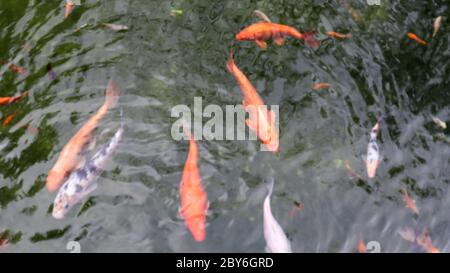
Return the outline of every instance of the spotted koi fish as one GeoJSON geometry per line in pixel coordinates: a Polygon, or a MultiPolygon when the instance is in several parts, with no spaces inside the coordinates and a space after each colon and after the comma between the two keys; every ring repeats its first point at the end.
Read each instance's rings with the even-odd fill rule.
{"type": "Polygon", "coordinates": [[[121,123],[120,127],[108,144],[104,145],[91,159],[87,161],[74,171],[71,174],[68,179],[60,189],[54,201],[52,216],[57,219],[62,219],[69,210],[97,188],[96,180],[100,174],[105,164],[113,152],[117,147],[122,137],[124,129],[124,124],[123,113],[121,109],[121,123]]]}
{"type": "Polygon", "coordinates": [[[380,127],[381,119],[379,119],[376,124],[372,129],[371,131],[369,143],[368,142],[367,155],[365,160],[367,171],[368,177],[371,178],[375,177],[376,171],[382,159],[379,154],[379,148],[377,142],[377,137],[380,127]]]}

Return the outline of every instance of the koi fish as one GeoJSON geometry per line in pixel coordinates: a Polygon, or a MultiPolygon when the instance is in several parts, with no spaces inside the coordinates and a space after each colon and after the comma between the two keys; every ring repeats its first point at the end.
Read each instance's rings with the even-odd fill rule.
{"type": "Polygon", "coordinates": [[[290,253],[292,252],[290,243],[282,228],[276,220],[272,214],[271,210],[270,199],[273,189],[274,181],[271,177],[266,184],[268,191],[268,193],[264,201],[263,209],[264,227],[264,235],[267,246],[266,247],[266,251],[270,253],[290,253]]]}
{"type": "Polygon", "coordinates": [[[278,133],[275,127],[275,114],[271,109],[269,112],[266,106],[256,90],[252,85],[248,79],[236,65],[233,58],[233,54],[230,52],[230,58],[227,64],[227,67],[229,71],[235,78],[239,85],[244,96],[243,105],[245,110],[249,113],[249,117],[246,121],[247,126],[254,131],[268,150],[274,153],[278,152],[279,144],[279,140],[278,133]]]}
{"type": "Polygon", "coordinates": [[[345,34],[334,32],[326,32],[327,35],[331,37],[342,39],[348,38],[352,38],[352,34],[348,33],[350,34],[345,34]]]}
{"type": "Polygon", "coordinates": [[[379,152],[379,148],[377,142],[377,136],[380,128],[380,124],[381,120],[380,118],[374,127],[373,127],[371,131],[369,143],[368,142],[367,155],[365,160],[367,171],[368,177],[371,178],[375,177],[376,171],[378,167],[382,160],[382,157],[380,157],[379,152]]]}
{"type": "Polygon", "coordinates": [[[319,83],[314,84],[312,88],[317,91],[323,89],[330,88],[331,86],[331,84],[323,82],[319,83]]]}
{"type": "Polygon", "coordinates": [[[75,5],[75,3],[74,2],[70,0],[66,0],[65,13],[65,17],[64,17],[65,19],[69,16],[72,11],[72,10],[75,5]]]}
{"type": "Polygon", "coordinates": [[[91,159],[84,162],[80,167],[73,171],[67,180],[60,189],[54,201],[52,214],[55,219],[62,219],[70,209],[91,193],[97,188],[97,184],[96,180],[101,173],[107,161],[111,156],[113,152],[117,147],[122,138],[124,127],[123,111],[121,109],[121,121],[120,126],[110,141],[105,145],[96,153],[92,157],[91,159]]]}
{"type": "Polygon", "coordinates": [[[440,253],[440,250],[432,244],[431,238],[430,236],[427,228],[425,228],[421,234],[417,236],[417,235],[413,229],[409,228],[406,228],[399,231],[398,232],[402,238],[408,241],[416,244],[423,248],[423,250],[427,252],[428,253],[440,253]]]}
{"type": "Polygon", "coordinates": [[[360,234],[359,239],[357,246],[357,251],[360,253],[366,253],[367,251],[366,245],[363,240],[362,236],[360,234]]]}
{"type": "Polygon", "coordinates": [[[438,126],[443,129],[446,129],[447,127],[446,123],[438,118],[436,117],[432,117],[432,121],[438,126]]]}
{"type": "Polygon", "coordinates": [[[439,249],[432,244],[431,238],[429,234],[428,229],[425,228],[422,233],[417,239],[417,244],[421,246],[427,253],[440,253],[439,249]]]}
{"type": "Polygon", "coordinates": [[[198,160],[198,148],[196,143],[192,136],[185,130],[189,138],[189,152],[184,167],[180,184],[180,192],[181,202],[180,213],[185,222],[185,224],[190,231],[195,240],[199,242],[203,241],[205,239],[206,235],[205,229],[206,215],[208,207],[207,195],[203,188],[197,164],[198,160]]]}
{"type": "Polygon", "coordinates": [[[15,118],[16,114],[14,113],[10,115],[9,115],[4,119],[2,123],[4,127],[5,126],[6,126],[15,118]]]}
{"type": "Polygon", "coordinates": [[[103,23],[102,25],[114,31],[123,31],[128,30],[128,27],[124,25],[115,24],[103,23]]]}
{"type": "Polygon", "coordinates": [[[112,80],[110,80],[106,90],[105,102],[98,110],[96,114],[89,119],[83,126],[69,141],[62,150],[55,164],[48,174],[46,186],[48,191],[52,192],[58,189],[60,185],[70,174],[73,171],[80,161],[80,154],[90,141],[92,133],[93,133],[101,119],[106,115],[107,111],[117,103],[119,91],[116,83],[112,80]]]}
{"type": "Polygon", "coordinates": [[[24,68],[14,64],[10,63],[11,64],[7,64],[9,65],[7,66],[9,70],[13,72],[21,75],[25,75],[27,74],[27,70],[24,68]]]}
{"type": "Polygon", "coordinates": [[[411,209],[414,213],[418,215],[419,213],[419,211],[415,203],[415,200],[414,200],[410,197],[405,189],[402,189],[403,195],[403,199],[407,208],[411,209]]]}
{"type": "Polygon", "coordinates": [[[28,91],[25,91],[24,93],[18,96],[12,97],[0,97],[0,106],[7,105],[17,101],[28,95],[28,91]]]}
{"type": "Polygon", "coordinates": [[[269,39],[273,39],[276,44],[280,46],[284,44],[285,40],[285,36],[290,36],[299,39],[305,40],[306,43],[313,48],[317,48],[321,42],[314,38],[314,32],[301,33],[294,28],[289,26],[263,21],[249,26],[241,31],[236,35],[236,40],[240,41],[244,41],[248,40],[253,41],[262,49],[266,49],[267,45],[265,41],[269,39]]]}
{"type": "Polygon", "coordinates": [[[432,38],[434,38],[438,32],[441,26],[442,18],[442,16],[438,16],[435,20],[433,26],[433,31],[432,38]]]}
{"type": "Polygon", "coordinates": [[[414,33],[408,32],[407,35],[410,39],[414,40],[419,43],[423,45],[427,45],[428,43],[420,38],[416,35],[414,33]]]}

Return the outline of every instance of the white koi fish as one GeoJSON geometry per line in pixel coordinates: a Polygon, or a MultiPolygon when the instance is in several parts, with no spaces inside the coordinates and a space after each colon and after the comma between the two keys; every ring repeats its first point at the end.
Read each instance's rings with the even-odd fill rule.
{"type": "Polygon", "coordinates": [[[365,159],[368,177],[371,178],[375,177],[376,171],[378,167],[382,160],[382,157],[380,157],[379,152],[379,148],[377,142],[377,137],[380,127],[380,125],[381,119],[379,119],[371,131],[370,138],[368,145],[367,151],[367,155],[365,159]]]}
{"type": "Polygon", "coordinates": [[[271,177],[267,183],[268,193],[264,201],[263,211],[264,221],[264,236],[267,244],[266,251],[270,253],[290,253],[292,252],[290,243],[282,228],[276,220],[272,214],[271,210],[270,201],[270,197],[272,193],[274,181],[271,177]]]}
{"type": "Polygon", "coordinates": [[[97,188],[97,184],[95,181],[101,173],[106,162],[118,145],[122,137],[124,129],[124,123],[122,109],[121,111],[121,123],[120,127],[110,141],[110,142],[105,145],[96,153],[93,156],[90,160],[86,161],[74,171],[71,174],[68,179],[60,189],[54,201],[52,214],[55,219],[62,219],[69,210],[75,205],[97,188]]]}

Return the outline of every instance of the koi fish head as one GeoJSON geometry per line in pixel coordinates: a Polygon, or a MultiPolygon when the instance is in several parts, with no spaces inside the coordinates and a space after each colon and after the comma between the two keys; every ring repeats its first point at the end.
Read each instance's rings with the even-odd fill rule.
{"type": "Polygon", "coordinates": [[[66,175],[64,172],[54,171],[56,170],[51,170],[48,175],[47,180],[47,184],[46,182],[47,189],[49,192],[53,192],[57,190],[61,182],[65,179],[66,175]]]}

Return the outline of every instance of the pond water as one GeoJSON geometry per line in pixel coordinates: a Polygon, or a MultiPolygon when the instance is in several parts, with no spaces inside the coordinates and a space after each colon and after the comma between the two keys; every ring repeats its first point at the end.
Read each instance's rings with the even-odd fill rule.
{"type": "Polygon", "coordinates": [[[358,240],[378,242],[382,252],[423,252],[421,248],[401,237],[397,231],[410,227],[418,232],[428,229],[433,245],[443,252],[450,251],[450,225],[450,130],[439,127],[431,118],[450,121],[450,22],[448,1],[381,1],[380,5],[370,5],[365,1],[232,0],[226,1],[175,0],[171,1],[106,0],[85,0],[64,20],[65,1],[0,0],[0,97],[15,96],[28,90],[28,95],[18,101],[0,107],[2,123],[0,127],[0,233],[3,241],[9,240],[0,252],[67,252],[67,242],[78,241],[83,252],[264,252],[263,203],[266,192],[263,180],[273,171],[275,186],[271,201],[273,214],[285,231],[294,252],[356,252],[358,240]],[[279,105],[280,148],[278,153],[261,152],[259,141],[199,140],[199,169],[209,202],[205,240],[199,243],[194,240],[179,214],[179,184],[190,143],[173,139],[171,109],[180,103],[192,107],[195,97],[201,97],[204,105],[235,105],[243,102],[239,85],[225,67],[232,47],[237,66],[244,72],[268,105],[279,105]],[[110,110],[95,133],[97,147],[109,141],[119,125],[119,108],[123,109],[126,125],[123,139],[98,180],[98,188],[61,220],[52,218],[52,206],[56,193],[49,193],[45,186],[46,177],[66,143],[97,110],[103,102],[105,89],[109,79],[117,80],[121,90],[118,106],[110,110]],[[269,42],[267,50],[260,50],[254,42],[235,42],[236,33],[259,20],[252,12],[257,8],[275,22],[295,27],[301,31],[316,30],[321,46],[315,50],[300,40],[288,38],[282,47],[269,42]],[[374,179],[367,178],[364,159],[371,129],[379,117],[383,117],[378,142],[383,158],[374,179]],[[420,212],[417,216],[404,206],[403,189],[415,200],[420,212]],[[102,23],[124,24],[129,30],[117,32],[104,27],[102,23]],[[432,38],[434,19],[443,14],[441,30],[432,38]],[[426,47],[406,37],[410,31],[430,43],[426,47]],[[326,36],[327,31],[353,34],[351,38],[342,39],[326,36]],[[23,75],[9,70],[6,64],[10,62],[27,70],[23,75]],[[332,87],[319,90],[311,88],[317,82],[328,82],[332,87]],[[295,210],[295,202],[303,204],[303,210],[295,210]],[[10,123],[3,121],[12,114],[10,123]]]}

